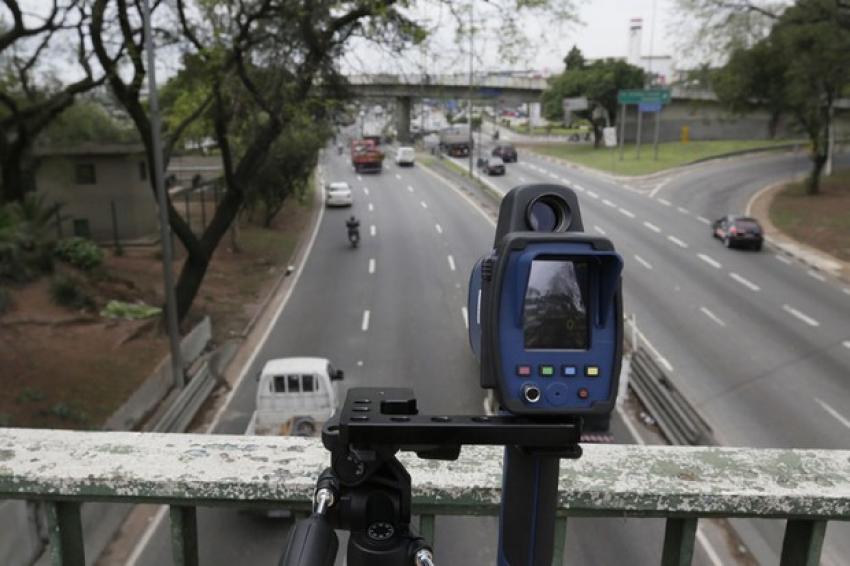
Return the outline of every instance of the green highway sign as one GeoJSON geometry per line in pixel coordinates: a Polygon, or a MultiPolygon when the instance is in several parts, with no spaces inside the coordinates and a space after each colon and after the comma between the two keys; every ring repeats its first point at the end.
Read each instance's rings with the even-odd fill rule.
{"type": "Polygon", "coordinates": [[[668,104],[670,101],[670,90],[664,89],[654,89],[650,90],[622,90],[618,91],[618,104],[630,104],[653,103],[668,104]]]}

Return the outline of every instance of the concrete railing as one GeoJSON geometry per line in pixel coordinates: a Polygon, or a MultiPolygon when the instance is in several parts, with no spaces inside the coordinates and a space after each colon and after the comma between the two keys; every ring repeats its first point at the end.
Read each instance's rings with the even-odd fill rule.
{"type": "MultiPolygon", "coordinates": [[[[170,504],[175,563],[197,564],[196,507],[230,505],[286,508],[306,512],[317,475],[328,463],[328,455],[317,439],[15,429],[0,429],[0,499],[34,499],[48,501],[49,535],[55,564],[84,565],[80,504],[85,501],[170,504]]],[[[587,445],[582,459],[562,462],[557,510],[560,545],[568,516],[667,517],[661,564],[690,564],[698,521],[705,517],[751,517],[788,519],[781,557],[782,566],[817,564],[828,520],[850,520],[850,451],[611,445],[587,445]]],[[[412,475],[414,512],[422,516],[420,528],[426,537],[433,537],[435,516],[496,514],[499,506],[502,450],[496,447],[465,447],[459,460],[451,462],[422,461],[407,453],[400,457],[412,475]]]]}

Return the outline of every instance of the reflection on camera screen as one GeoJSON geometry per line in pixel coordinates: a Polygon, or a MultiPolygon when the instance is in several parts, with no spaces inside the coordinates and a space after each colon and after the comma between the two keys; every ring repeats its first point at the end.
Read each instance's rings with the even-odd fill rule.
{"type": "Polygon", "coordinates": [[[586,298],[588,283],[588,263],[554,259],[532,261],[531,269],[524,304],[524,340],[526,349],[563,349],[586,350],[589,342],[586,298]]]}

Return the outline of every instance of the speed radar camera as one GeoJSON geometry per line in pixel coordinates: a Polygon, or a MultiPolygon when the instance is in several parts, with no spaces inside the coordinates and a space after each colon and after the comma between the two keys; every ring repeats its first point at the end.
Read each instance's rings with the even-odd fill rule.
{"type": "Polygon", "coordinates": [[[507,193],[501,204],[493,250],[474,265],[470,278],[468,302],[470,344],[480,362],[481,387],[494,389],[501,408],[514,415],[569,416],[606,415],[612,411],[617,391],[622,351],[622,309],[621,276],[623,261],[608,239],[584,233],[578,201],[573,190],[559,185],[540,184],[519,186],[507,193]]]}

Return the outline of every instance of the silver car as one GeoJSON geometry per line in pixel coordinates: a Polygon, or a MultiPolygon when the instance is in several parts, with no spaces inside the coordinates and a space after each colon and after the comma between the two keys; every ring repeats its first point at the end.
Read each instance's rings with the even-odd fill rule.
{"type": "Polygon", "coordinates": [[[352,192],[347,182],[334,182],[328,184],[326,187],[326,198],[325,202],[328,207],[339,206],[353,206],[353,199],[352,192]]]}

